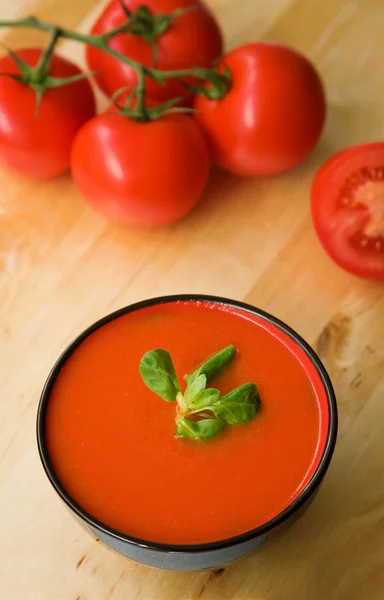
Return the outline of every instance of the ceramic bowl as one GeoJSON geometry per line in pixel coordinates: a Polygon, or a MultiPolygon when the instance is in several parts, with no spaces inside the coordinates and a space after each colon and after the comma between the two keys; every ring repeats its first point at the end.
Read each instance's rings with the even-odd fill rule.
{"type": "Polygon", "coordinates": [[[218,567],[228,563],[256,549],[272,531],[301,514],[316,494],[330,463],[334,449],[337,433],[337,409],[334,392],[328,375],[320,360],[313,350],[295,331],[275,317],[250,305],[224,298],[200,295],[177,295],[151,299],[128,306],[111,314],[100,320],[87,329],[72,342],[57,361],[48,377],[41,396],[37,418],[37,435],[38,447],[42,463],[49,480],[60,497],[82,524],[92,532],[94,536],[119,553],[146,565],[174,570],[200,570],[218,567]],[[288,507],[266,523],[252,530],[232,538],[210,543],[191,545],[169,545],[135,538],[112,529],[85,512],[69,495],[61,484],[50,462],[45,437],[45,416],[51,390],[58,374],[69,356],[86,337],[105,324],[127,313],[156,304],[167,303],[177,301],[191,301],[217,303],[224,305],[229,309],[240,309],[255,315],[282,330],[307,355],[321,380],[327,400],[328,418],[328,427],[323,452],[316,469],[307,485],[288,507]]]}

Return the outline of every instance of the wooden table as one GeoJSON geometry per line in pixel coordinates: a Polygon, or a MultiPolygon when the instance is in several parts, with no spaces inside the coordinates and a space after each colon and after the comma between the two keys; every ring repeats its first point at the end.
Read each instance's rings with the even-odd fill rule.
{"type": "MultiPolygon", "coordinates": [[[[247,40],[272,39],[293,45],[313,59],[326,80],[330,112],[320,144],[308,161],[289,174],[264,180],[236,178],[214,172],[203,202],[189,217],[174,226],[153,232],[112,226],[86,207],[68,176],[48,183],[31,182],[0,170],[0,398],[0,598],[6,600],[178,600],[196,599],[291,600],[382,600],[384,593],[384,293],[383,285],[354,278],[336,267],[320,248],[310,223],[308,193],[314,171],[327,156],[345,145],[384,138],[384,2],[378,0],[210,0],[226,34],[228,48],[247,40]],[[181,292],[202,292],[243,299],[273,313],[293,326],[315,347],[328,367],[336,389],[340,414],[340,434],[335,456],[321,491],[302,520],[267,541],[260,550],[218,572],[189,574],[157,571],[132,563],[97,543],[77,525],[54,494],[40,466],[35,443],[35,416],[40,391],[53,361],[69,341],[92,321],[117,308],[150,296],[181,292]]],[[[1,17],[32,14],[72,27],[87,28],[100,8],[94,0],[1,0],[1,17]]],[[[3,32],[3,41],[14,47],[42,42],[42,35],[30,30],[3,32]]],[[[64,52],[79,59],[81,48],[67,45],[64,52]]]]}

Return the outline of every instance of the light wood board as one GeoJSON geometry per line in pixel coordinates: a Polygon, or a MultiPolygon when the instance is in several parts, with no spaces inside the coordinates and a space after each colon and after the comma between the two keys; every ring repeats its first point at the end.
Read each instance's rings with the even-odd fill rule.
{"type": "MultiPolygon", "coordinates": [[[[87,208],[68,176],[48,183],[29,182],[0,169],[0,598],[6,600],[212,600],[383,600],[384,590],[384,285],[355,278],[338,269],[320,248],[310,222],[308,194],[313,173],[325,158],[345,145],[384,138],[384,1],[378,0],[213,0],[209,1],[223,27],[229,47],[250,40],[271,39],[290,44],[311,57],[325,78],[329,103],[327,124],[319,146],[304,164],[288,174],[264,180],[236,178],[214,172],[203,201],[189,217],[171,227],[154,232],[111,225],[87,208]],[[290,324],[316,348],[329,369],[337,394],[340,416],[339,440],[332,465],[321,491],[304,517],[290,528],[268,540],[258,551],[217,573],[173,573],[154,570],[132,563],[97,543],[77,525],[51,489],[39,463],[35,439],[35,417],[40,391],[51,365],[66,344],[87,325],[116,308],[150,296],[181,292],[209,293],[243,299],[273,313],[290,324]]],[[[95,0],[0,0],[0,14],[4,17],[32,14],[72,27],[87,28],[100,8],[95,0]]],[[[41,43],[42,36],[30,30],[3,31],[3,41],[13,47],[41,43]]],[[[62,51],[79,60],[82,51],[79,46],[65,44],[62,51]]]]}

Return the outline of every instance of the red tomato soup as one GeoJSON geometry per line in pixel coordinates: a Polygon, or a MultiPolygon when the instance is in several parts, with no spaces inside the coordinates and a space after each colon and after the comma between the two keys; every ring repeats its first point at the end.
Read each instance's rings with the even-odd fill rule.
{"type": "Polygon", "coordinates": [[[120,532],[149,541],[173,544],[198,544],[225,539],[248,531],[264,523],[283,510],[300,493],[315,471],[324,449],[328,428],[328,411],[326,397],[319,375],[306,354],[289,336],[262,318],[241,310],[223,305],[188,301],[180,301],[142,308],[112,320],[89,335],[67,359],[55,382],[48,403],[46,417],[46,439],[50,460],[60,482],[77,504],[99,521],[120,532]],[[175,404],[165,402],[146,387],[139,374],[139,362],[144,353],[155,348],[164,348],[171,353],[179,379],[199,366],[212,354],[232,343],[238,349],[235,359],[213,382],[223,394],[249,380],[257,384],[261,399],[261,408],[254,420],[245,424],[227,427],[220,435],[208,441],[196,441],[175,437],[175,404]]]}

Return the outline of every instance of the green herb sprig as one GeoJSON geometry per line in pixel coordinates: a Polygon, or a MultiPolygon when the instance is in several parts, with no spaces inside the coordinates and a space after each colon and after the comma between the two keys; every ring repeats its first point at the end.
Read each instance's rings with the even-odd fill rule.
{"type": "Polygon", "coordinates": [[[227,425],[235,425],[252,420],[256,415],[260,406],[260,398],[256,385],[252,383],[245,383],[222,396],[218,389],[206,387],[209,381],[219,374],[234,358],[237,350],[233,344],[216,353],[197,369],[185,377],[187,385],[184,393],[181,392],[174,365],[170,353],[163,349],[157,349],[147,352],[141,359],[139,369],[142,378],[147,387],[167,402],[177,402],[176,431],[176,437],[184,437],[195,440],[207,440],[222,432],[227,425]]]}

